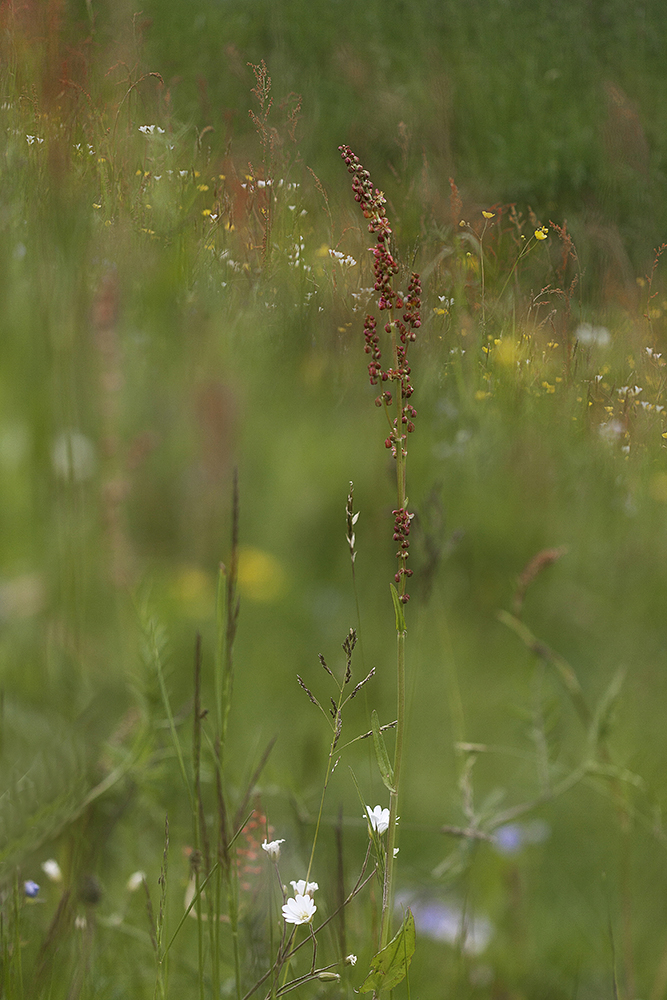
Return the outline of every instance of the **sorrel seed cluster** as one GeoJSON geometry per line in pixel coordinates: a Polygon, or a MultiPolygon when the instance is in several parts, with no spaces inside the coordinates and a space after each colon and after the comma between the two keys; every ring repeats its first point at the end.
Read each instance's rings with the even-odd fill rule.
{"type": "MultiPolygon", "coordinates": [[[[375,235],[376,243],[373,249],[374,261],[374,289],[378,294],[378,311],[390,313],[384,327],[385,333],[391,337],[394,366],[383,369],[376,317],[367,313],[364,322],[365,352],[372,356],[368,368],[371,386],[394,381],[399,397],[401,427],[396,416],[385,444],[396,459],[399,446],[403,459],[408,455],[405,445],[407,434],[413,431],[416,412],[410,401],[413,391],[410,379],[411,370],[407,362],[408,344],[416,339],[416,331],[421,325],[421,283],[419,274],[411,273],[406,295],[395,291],[391,284],[399,269],[388,245],[392,231],[386,215],[386,200],[382,192],[373,188],[369,173],[348,145],[338,147],[349,173],[353,175],[352,185],[354,196],[368,222],[369,232],[375,235]]],[[[411,514],[402,506],[394,512],[395,523],[394,540],[399,542],[399,569],[395,576],[396,584],[413,573],[407,566],[411,514]]],[[[375,400],[376,406],[392,406],[392,392],[386,389],[375,400]]],[[[399,598],[405,603],[410,598],[404,591],[399,598]]]]}

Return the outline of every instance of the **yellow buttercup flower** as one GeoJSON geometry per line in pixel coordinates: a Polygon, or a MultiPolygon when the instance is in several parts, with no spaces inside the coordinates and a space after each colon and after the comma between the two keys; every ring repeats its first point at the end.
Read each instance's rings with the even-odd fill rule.
{"type": "Polygon", "coordinates": [[[534,235],[536,239],[541,241],[547,239],[548,235],[548,230],[546,226],[542,226],[535,230],[534,235]]]}
{"type": "Polygon", "coordinates": [[[495,213],[482,210],[482,214],[484,218],[488,220],[489,219],[493,218],[495,215],[495,213]]]}

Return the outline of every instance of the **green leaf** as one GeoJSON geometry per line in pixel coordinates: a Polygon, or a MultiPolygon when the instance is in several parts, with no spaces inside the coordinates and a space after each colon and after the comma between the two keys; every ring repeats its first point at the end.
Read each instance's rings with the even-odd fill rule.
{"type": "Polygon", "coordinates": [[[395,793],[393,769],[389,759],[377,712],[373,710],[371,716],[371,722],[373,737],[373,742],[378,765],[384,785],[390,792],[395,793]]]}
{"type": "Polygon", "coordinates": [[[396,587],[392,584],[390,586],[391,594],[394,606],[397,632],[402,633],[407,631],[403,609],[403,605],[401,601],[396,587]]]}
{"type": "Polygon", "coordinates": [[[408,908],[401,927],[395,936],[371,961],[371,970],[358,991],[363,993],[374,991],[378,993],[383,990],[390,990],[403,980],[406,974],[415,950],[415,928],[413,915],[408,908]]]}
{"type": "Polygon", "coordinates": [[[608,737],[613,724],[614,711],[621,693],[622,686],[625,678],[625,671],[621,668],[614,675],[596,707],[593,719],[588,734],[588,739],[591,750],[594,754],[601,742],[608,737]]]}

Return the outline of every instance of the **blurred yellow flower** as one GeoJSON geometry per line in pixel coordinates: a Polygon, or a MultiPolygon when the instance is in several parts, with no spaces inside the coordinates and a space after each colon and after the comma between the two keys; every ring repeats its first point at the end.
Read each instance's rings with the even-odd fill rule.
{"type": "Polygon", "coordinates": [[[197,565],[187,565],[179,568],[170,582],[170,591],[173,598],[179,602],[185,614],[195,618],[202,617],[209,613],[215,602],[215,578],[197,565]]]}
{"type": "Polygon", "coordinates": [[[241,594],[259,602],[269,602],[279,599],[286,589],[286,580],[284,571],[281,565],[273,555],[265,551],[250,547],[242,547],[239,552],[238,575],[238,583],[241,594]]]}
{"type": "Polygon", "coordinates": [[[543,240],[547,239],[548,235],[548,230],[546,226],[542,226],[535,230],[534,235],[537,240],[543,240]]]}
{"type": "Polygon", "coordinates": [[[488,220],[489,219],[493,218],[495,215],[495,213],[482,210],[482,214],[484,218],[488,220]]]}

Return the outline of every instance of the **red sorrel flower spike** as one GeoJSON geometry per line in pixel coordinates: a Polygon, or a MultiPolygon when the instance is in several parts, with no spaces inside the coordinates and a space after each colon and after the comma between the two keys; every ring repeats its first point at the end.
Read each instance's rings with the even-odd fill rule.
{"type": "MultiPolygon", "coordinates": [[[[416,331],[421,327],[421,281],[418,273],[411,273],[406,293],[396,291],[393,286],[399,267],[391,252],[389,244],[392,231],[386,215],[386,200],[384,194],[372,185],[370,175],[348,145],[338,147],[352,179],[353,195],[368,222],[368,229],[375,237],[376,242],[372,250],[373,256],[374,290],[377,294],[377,310],[390,318],[382,323],[385,335],[391,338],[391,367],[383,368],[376,317],[367,314],[364,321],[365,353],[371,355],[368,371],[371,385],[393,381],[397,386],[400,414],[393,419],[391,432],[385,441],[385,447],[391,450],[394,458],[406,458],[407,435],[414,431],[417,412],[409,401],[413,393],[407,356],[408,345],[416,340],[416,331]]],[[[394,540],[399,543],[399,568],[395,578],[397,583],[413,574],[407,569],[409,524],[413,515],[401,508],[395,512],[394,540]]],[[[386,389],[375,400],[376,406],[388,408],[392,405],[392,393],[386,389]]],[[[404,604],[410,597],[404,593],[399,597],[404,604]]]]}

